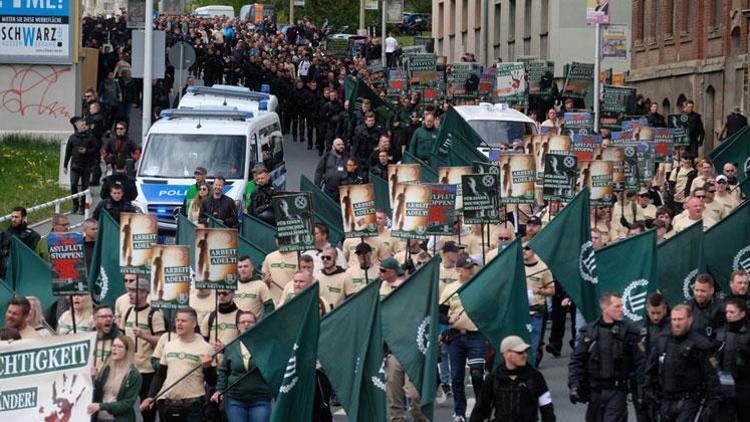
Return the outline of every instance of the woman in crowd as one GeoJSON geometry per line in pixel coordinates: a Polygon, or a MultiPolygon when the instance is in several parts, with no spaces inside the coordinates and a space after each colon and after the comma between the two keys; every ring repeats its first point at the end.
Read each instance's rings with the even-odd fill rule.
{"type": "Polygon", "coordinates": [[[42,309],[41,304],[38,298],[34,296],[27,296],[27,300],[30,302],[31,308],[27,320],[27,324],[38,332],[40,336],[47,337],[45,336],[50,336],[54,333],[44,325],[43,320],[43,313],[42,309]]]}
{"type": "Polygon", "coordinates": [[[70,297],[75,315],[71,314],[72,309],[68,309],[59,317],[57,331],[59,335],[74,333],[73,316],[75,319],[75,332],[88,332],[94,330],[93,317],[93,303],[90,295],[74,295],[70,297]]]}
{"type": "MultiPolygon", "coordinates": [[[[241,340],[228,345],[224,352],[224,357],[218,370],[216,391],[210,399],[214,402],[225,400],[227,418],[229,422],[270,422],[272,394],[269,386],[254,363],[250,352],[241,340]],[[230,391],[225,391],[230,385],[234,385],[230,391]],[[237,385],[233,384],[242,378],[237,385]]],[[[247,311],[239,311],[238,316],[238,332],[243,333],[258,321],[254,313],[247,311]]]]}
{"type": "Polygon", "coordinates": [[[111,353],[105,366],[97,373],[96,369],[92,367],[94,379],[94,392],[93,403],[87,407],[88,414],[92,415],[92,422],[105,421],[128,422],[136,421],[136,404],[139,399],[139,393],[142,382],[141,376],[134,364],[134,341],[122,333],[112,342],[111,353]]]}
{"type": "Polygon", "coordinates": [[[210,190],[208,184],[204,182],[198,186],[198,195],[193,199],[189,205],[188,213],[187,214],[190,221],[198,225],[199,218],[201,205],[204,200],[210,196],[210,190]]]}

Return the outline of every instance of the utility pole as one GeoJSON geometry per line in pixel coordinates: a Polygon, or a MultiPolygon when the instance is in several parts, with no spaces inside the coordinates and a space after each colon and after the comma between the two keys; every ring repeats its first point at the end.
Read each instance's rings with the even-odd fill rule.
{"type": "Polygon", "coordinates": [[[289,24],[290,28],[293,24],[294,26],[294,1],[296,0],[290,0],[290,4],[289,9],[290,10],[289,15],[289,24]]]}
{"type": "Polygon", "coordinates": [[[151,124],[152,94],[153,64],[153,0],[145,0],[145,15],[144,38],[144,62],[142,116],[142,142],[144,142],[151,124]]]}
{"type": "Polygon", "coordinates": [[[359,27],[357,33],[357,35],[363,36],[367,36],[367,31],[365,27],[365,0],[360,0],[359,21],[359,27]]]}
{"type": "Polygon", "coordinates": [[[600,97],[600,75],[600,24],[597,22],[595,26],[595,43],[594,66],[594,116],[594,132],[599,133],[600,97]]]}
{"type": "Polygon", "coordinates": [[[387,35],[386,30],[386,10],[387,0],[382,0],[381,23],[381,33],[382,37],[381,46],[381,63],[385,70],[386,76],[387,77],[386,49],[386,39],[387,35]]]}

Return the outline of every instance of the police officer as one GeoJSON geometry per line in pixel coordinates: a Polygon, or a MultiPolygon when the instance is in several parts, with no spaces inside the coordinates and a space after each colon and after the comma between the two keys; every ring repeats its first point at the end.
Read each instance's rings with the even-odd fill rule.
{"type": "Polygon", "coordinates": [[[686,302],[691,309],[692,313],[692,329],[697,331],[712,339],[715,335],[715,331],[724,324],[724,313],[722,301],[715,297],[715,282],[711,275],[705,273],[697,276],[692,288],[693,292],[693,297],[686,302]]]}
{"type": "Polygon", "coordinates": [[[748,273],[741,269],[739,269],[732,272],[729,279],[729,293],[722,295],[722,299],[726,302],[728,299],[735,298],[743,300],[746,304],[750,298],[748,294],[749,280],[748,273]]]}
{"type": "Polygon", "coordinates": [[[649,355],[645,373],[644,393],[646,398],[659,407],[660,420],[664,422],[673,421],[693,421],[703,405],[702,420],[712,420],[712,414],[720,399],[719,382],[714,365],[710,360],[712,349],[712,342],[696,330],[690,328],[694,324],[692,307],[685,304],[678,304],[671,312],[670,334],[659,337],[656,346],[649,355]]]}
{"type": "Polygon", "coordinates": [[[730,298],[725,302],[726,320],[726,325],[718,329],[716,335],[716,340],[720,344],[717,355],[721,372],[719,379],[724,398],[719,410],[718,421],[750,421],[750,403],[747,399],[750,395],[750,329],[747,324],[747,304],[745,300],[738,298],[730,298]]]}
{"type": "Polygon", "coordinates": [[[620,295],[612,293],[606,293],[600,297],[599,304],[602,316],[596,321],[585,326],[580,332],[581,340],[575,349],[569,363],[569,377],[570,399],[572,403],[589,402],[586,414],[586,422],[603,421],[627,421],[627,395],[634,387],[634,375],[642,372],[643,362],[643,354],[638,351],[637,344],[638,338],[637,333],[630,325],[623,321],[624,316],[623,305],[620,295]]]}
{"type": "Polygon", "coordinates": [[[531,346],[517,336],[508,336],[501,341],[500,350],[503,356],[503,364],[496,367],[485,379],[482,385],[482,389],[470,418],[470,422],[481,422],[489,418],[494,407],[494,422],[535,422],[539,413],[542,422],[555,422],[554,410],[550,393],[543,375],[531,365],[527,365],[527,356],[531,346]]]}
{"type": "MultiPolygon", "coordinates": [[[[646,307],[647,311],[647,318],[637,322],[633,326],[638,333],[640,339],[639,344],[639,348],[645,359],[654,348],[659,337],[668,333],[667,303],[663,295],[659,293],[653,293],[647,299],[646,307]]],[[[638,422],[648,422],[656,420],[654,412],[653,404],[646,401],[642,394],[639,394],[635,404],[636,410],[636,414],[638,422]]]]}

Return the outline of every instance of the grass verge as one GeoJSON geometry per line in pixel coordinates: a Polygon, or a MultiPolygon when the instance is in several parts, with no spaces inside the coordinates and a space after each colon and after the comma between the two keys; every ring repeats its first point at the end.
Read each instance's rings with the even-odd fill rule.
{"type": "MultiPolygon", "coordinates": [[[[58,178],[59,152],[60,144],[21,135],[8,135],[0,138],[0,180],[4,181],[0,185],[0,216],[10,213],[11,209],[18,205],[29,207],[47,202],[57,198],[69,195],[69,190],[60,188],[58,178]]],[[[29,214],[29,222],[39,221],[52,216],[55,208],[51,207],[29,214]]],[[[62,205],[62,212],[70,211],[71,207],[70,202],[62,205]]],[[[8,222],[0,224],[0,229],[7,227],[8,222]]]]}

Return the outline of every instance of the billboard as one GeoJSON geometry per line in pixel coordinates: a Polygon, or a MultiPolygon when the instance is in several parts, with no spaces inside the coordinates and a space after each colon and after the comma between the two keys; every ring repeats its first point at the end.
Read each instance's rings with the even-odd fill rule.
{"type": "Polygon", "coordinates": [[[0,2],[0,63],[70,64],[74,63],[74,55],[76,51],[74,37],[77,22],[75,10],[76,6],[75,2],[68,0],[5,0],[0,2]]]}

